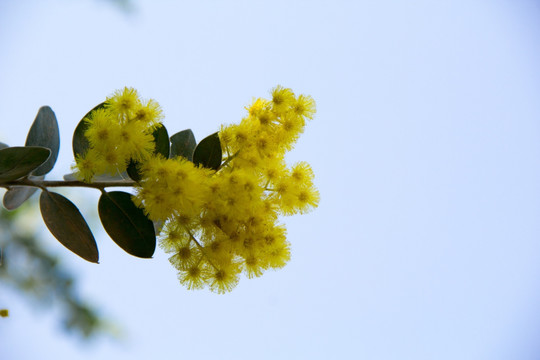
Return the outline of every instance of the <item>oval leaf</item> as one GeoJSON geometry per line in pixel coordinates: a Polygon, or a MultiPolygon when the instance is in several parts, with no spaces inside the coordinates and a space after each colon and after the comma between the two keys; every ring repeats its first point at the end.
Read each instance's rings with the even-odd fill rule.
{"type": "Polygon", "coordinates": [[[216,170],[218,170],[221,164],[222,160],[222,153],[220,141],[218,133],[216,132],[202,140],[195,149],[193,156],[193,162],[197,165],[216,170]]]}
{"type": "Polygon", "coordinates": [[[10,147],[0,150],[0,182],[5,182],[15,180],[30,174],[34,170],[46,162],[50,155],[51,151],[49,149],[42,147],[32,146],[30,147],[10,147]]]}
{"type": "Polygon", "coordinates": [[[168,133],[166,127],[161,124],[155,129],[153,133],[154,141],[156,145],[154,153],[157,154],[161,154],[165,159],[169,158],[170,149],[170,145],[168,133]]]}
{"type": "Polygon", "coordinates": [[[105,102],[97,105],[84,116],[78,124],[75,129],[72,141],[72,146],[75,159],[79,156],[85,155],[90,146],[89,142],[85,135],[85,133],[88,127],[88,123],[84,120],[90,116],[92,112],[98,109],[105,107],[105,102]]]}
{"type": "Polygon", "coordinates": [[[196,141],[193,133],[191,129],[186,130],[182,131],[175,134],[170,138],[171,144],[170,157],[173,158],[178,156],[182,156],[190,161],[193,161],[193,155],[196,145],[196,141]]]}
{"type": "Polygon", "coordinates": [[[149,258],[153,255],[156,245],[156,237],[153,222],[147,218],[142,209],[138,208],[131,200],[131,194],[119,191],[112,192],[104,192],[99,199],[98,208],[100,219],[106,231],[113,240],[118,245],[125,251],[132,255],[143,258],[149,258]]]}
{"type": "Polygon", "coordinates": [[[130,178],[135,181],[138,182],[140,181],[142,177],[139,168],[140,163],[136,160],[130,159],[130,161],[128,165],[126,170],[130,178]]]}
{"type": "Polygon", "coordinates": [[[86,260],[90,262],[98,263],[99,256],[96,243],[91,231],[77,207],[69,200],[60,194],[46,191],[42,191],[40,198],[40,208],[43,219],[47,227],[57,240],[68,249],[86,260]]]}
{"type": "Polygon", "coordinates": [[[58,156],[60,144],[60,139],[58,123],[55,114],[49,106],[44,106],[40,108],[27,136],[25,146],[41,146],[51,150],[51,155],[47,161],[32,173],[37,176],[44,175],[51,171],[55,164],[58,156]]]}
{"type": "MultiPolygon", "coordinates": [[[[18,208],[39,189],[35,187],[23,186],[13,186],[8,189],[3,198],[3,203],[4,207],[8,210],[13,210],[18,208]]],[[[30,175],[29,178],[31,180],[43,180],[46,176],[35,176],[30,175]]]]}

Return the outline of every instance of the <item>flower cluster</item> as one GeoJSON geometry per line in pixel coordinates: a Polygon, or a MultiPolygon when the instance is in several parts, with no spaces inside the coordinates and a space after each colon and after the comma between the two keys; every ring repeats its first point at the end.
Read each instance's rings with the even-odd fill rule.
{"type": "Polygon", "coordinates": [[[243,272],[248,278],[259,276],[268,268],[282,268],[290,258],[289,244],[286,239],[286,228],[278,223],[278,216],[308,211],[318,205],[319,195],[313,185],[313,171],[307,163],[301,162],[290,168],[286,166],[284,155],[292,146],[304,128],[306,119],[311,119],[315,111],[315,103],[311,97],[301,95],[296,97],[290,89],[278,87],[272,91],[272,100],[257,99],[248,108],[248,114],[238,125],[222,126],[219,134],[224,156],[223,165],[216,171],[197,167],[186,159],[171,159],[155,158],[142,165],[143,175],[135,202],[143,207],[152,220],[166,220],[161,245],[165,251],[172,254],[170,261],[179,272],[179,281],[191,289],[209,286],[211,290],[221,293],[231,290],[238,282],[239,274],[243,272]]]}
{"type": "Polygon", "coordinates": [[[270,100],[256,99],[247,108],[247,114],[239,124],[222,126],[219,132],[219,144],[222,154],[221,165],[216,168],[204,168],[183,157],[166,158],[153,151],[152,129],[158,124],[161,113],[156,102],[141,102],[133,89],[125,89],[108,98],[103,109],[94,112],[87,121],[89,126],[85,134],[92,146],[85,157],[77,160],[77,168],[87,181],[96,173],[123,171],[131,158],[137,160],[139,175],[133,202],[143,210],[149,219],[162,225],[159,245],[172,256],[168,259],[178,271],[180,282],[190,289],[209,287],[212,291],[223,293],[229,291],[237,284],[240,274],[244,273],[249,278],[260,276],[265,270],[282,268],[290,258],[290,245],[286,238],[286,229],[279,221],[279,216],[308,212],[319,204],[319,195],[313,184],[313,171],[307,163],[300,162],[288,168],[283,157],[290,150],[315,112],[315,102],[311,97],[302,95],[296,96],[291,89],[278,86],[272,91],[270,100]]]}
{"type": "Polygon", "coordinates": [[[76,164],[74,168],[83,180],[89,182],[95,174],[108,174],[115,175],[125,171],[130,160],[143,161],[149,158],[153,153],[155,145],[152,133],[162,118],[162,112],[158,103],[151,99],[147,101],[141,100],[135,88],[127,88],[117,91],[105,101],[103,105],[91,112],[85,120],[87,129],[84,134],[90,145],[88,151],[76,158],[76,164]]]}

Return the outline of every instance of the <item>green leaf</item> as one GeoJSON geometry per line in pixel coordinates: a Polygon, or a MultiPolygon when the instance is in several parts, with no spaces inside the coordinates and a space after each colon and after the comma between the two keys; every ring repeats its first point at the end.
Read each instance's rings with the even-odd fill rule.
{"type": "Polygon", "coordinates": [[[5,182],[19,179],[30,174],[33,171],[47,161],[52,151],[44,147],[32,146],[27,147],[11,147],[0,150],[0,182],[5,182]]]}
{"type": "Polygon", "coordinates": [[[98,203],[98,210],[101,221],[106,231],[116,244],[131,255],[143,258],[151,258],[155,250],[156,244],[156,237],[153,222],[147,218],[142,209],[138,208],[131,200],[131,194],[119,191],[112,192],[103,192],[98,203]]]}
{"type": "Polygon", "coordinates": [[[75,129],[72,141],[72,146],[75,159],[76,157],[85,155],[90,147],[89,140],[85,137],[85,133],[88,128],[88,123],[84,120],[91,115],[93,111],[100,109],[105,107],[105,102],[97,105],[84,116],[78,124],[75,129]]]}
{"type": "Polygon", "coordinates": [[[169,158],[170,149],[170,145],[169,138],[167,130],[164,125],[159,125],[153,132],[154,141],[156,145],[154,153],[157,154],[161,154],[165,159],[169,158]]]}
{"type": "Polygon", "coordinates": [[[60,139],[58,123],[55,115],[51,108],[47,106],[43,106],[39,110],[27,136],[25,146],[41,146],[51,150],[51,155],[47,161],[37,169],[33,171],[33,175],[39,176],[44,175],[51,171],[55,164],[58,156],[60,144],[60,139]]]}
{"type": "Polygon", "coordinates": [[[193,162],[197,165],[216,170],[218,170],[221,164],[222,160],[222,153],[220,141],[218,133],[216,132],[202,140],[195,149],[193,156],[193,162]]]}
{"type": "Polygon", "coordinates": [[[190,161],[193,161],[193,155],[196,145],[196,141],[193,133],[191,129],[186,130],[182,131],[175,134],[170,138],[171,142],[171,146],[170,157],[173,158],[178,156],[182,156],[190,161]]]}
{"type": "Polygon", "coordinates": [[[130,162],[129,162],[126,170],[130,178],[135,181],[138,182],[140,181],[142,177],[139,168],[140,163],[136,160],[130,159],[130,162]]]}
{"type": "Polygon", "coordinates": [[[47,191],[42,191],[40,198],[40,208],[43,219],[48,228],[58,241],[68,249],[86,260],[90,262],[98,263],[99,257],[97,246],[91,231],[77,207],[69,200],[60,194],[47,191]]]}
{"type": "MultiPolygon", "coordinates": [[[[18,208],[39,189],[35,187],[23,186],[13,186],[8,189],[4,195],[3,199],[3,203],[4,207],[8,210],[14,210],[18,208]]],[[[46,177],[44,175],[40,176],[34,176],[30,175],[28,178],[31,180],[42,180],[46,177]]]]}

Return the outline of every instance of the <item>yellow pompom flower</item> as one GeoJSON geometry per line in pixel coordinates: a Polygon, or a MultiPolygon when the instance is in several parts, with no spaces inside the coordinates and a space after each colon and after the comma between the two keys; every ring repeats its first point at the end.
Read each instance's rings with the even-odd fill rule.
{"type": "Polygon", "coordinates": [[[295,103],[295,95],[291,89],[283,87],[279,85],[271,91],[272,98],[272,107],[276,112],[280,112],[288,108],[295,103]]]}
{"type": "Polygon", "coordinates": [[[120,127],[114,119],[112,119],[108,111],[102,108],[101,108],[94,111],[89,117],[84,120],[88,123],[88,128],[84,134],[93,148],[110,146],[111,142],[117,141],[118,133],[120,127]]]}
{"type": "Polygon", "coordinates": [[[117,116],[120,120],[124,121],[128,121],[133,114],[136,108],[140,107],[140,101],[139,96],[137,91],[133,88],[124,87],[124,89],[115,91],[112,96],[107,97],[106,102],[106,106],[109,111],[117,116]]]}
{"type": "Polygon", "coordinates": [[[212,265],[211,274],[209,279],[210,283],[209,286],[212,291],[222,294],[231,291],[237,284],[239,280],[239,275],[241,271],[240,267],[238,263],[232,262],[228,264],[222,264],[221,266],[214,268],[212,265]]]}
{"type": "Polygon", "coordinates": [[[210,274],[207,268],[201,266],[201,264],[196,264],[185,270],[179,271],[178,277],[182,285],[186,286],[188,290],[202,289],[206,284],[211,275],[210,274]]]}
{"type": "Polygon", "coordinates": [[[139,103],[137,107],[134,110],[133,119],[129,120],[135,121],[139,121],[145,124],[153,127],[157,125],[161,121],[163,117],[161,107],[157,102],[152,99],[144,102],[139,103]]]}
{"type": "Polygon", "coordinates": [[[303,116],[309,119],[312,119],[316,111],[316,107],[314,99],[311,96],[299,95],[295,102],[292,105],[292,109],[295,114],[299,116],[303,116]]]}
{"type": "Polygon", "coordinates": [[[102,165],[103,163],[100,159],[98,153],[89,151],[84,155],[78,155],[76,159],[76,165],[72,166],[72,168],[78,175],[81,179],[87,182],[90,182],[94,175],[102,169],[102,165]]]}
{"type": "Polygon", "coordinates": [[[313,179],[314,175],[313,171],[310,165],[306,162],[301,161],[295,164],[292,168],[291,173],[291,177],[294,182],[306,184],[312,184],[313,179]]]}

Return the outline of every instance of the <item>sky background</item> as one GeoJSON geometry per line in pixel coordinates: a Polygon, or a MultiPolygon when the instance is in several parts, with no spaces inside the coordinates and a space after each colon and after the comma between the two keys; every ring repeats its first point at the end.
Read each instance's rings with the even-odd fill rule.
{"type": "MultiPolygon", "coordinates": [[[[100,252],[100,265],[90,264],[70,253],[45,231],[42,241],[61,256],[78,277],[82,298],[99,306],[100,312],[122,329],[121,339],[101,338],[86,344],[60,329],[57,310],[33,308],[27,299],[0,287],[0,307],[10,308],[10,318],[0,318],[0,359],[184,359],[432,359],[540,359],[540,67],[540,2],[531,0],[349,1],[210,1],[135,1],[129,13],[106,0],[0,1],[0,142],[21,146],[40,105],[51,105],[59,121],[62,141],[59,160],[49,179],[60,179],[72,165],[71,136],[81,116],[115,90],[130,85],[162,105],[169,134],[191,127],[198,140],[219,129],[220,124],[239,122],[253,97],[266,97],[277,83],[315,97],[318,113],[288,157],[290,163],[303,159],[312,165],[321,197],[319,209],[307,215],[285,218],[293,258],[284,269],[251,280],[243,278],[233,293],[218,295],[205,290],[194,292],[183,289],[161,249],[152,260],[137,259],[124,253],[93,223],[100,252]]],[[[83,190],[72,197],[89,219],[96,214],[97,192],[83,190]]],[[[44,228],[36,212],[35,223],[44,228]]]]}

